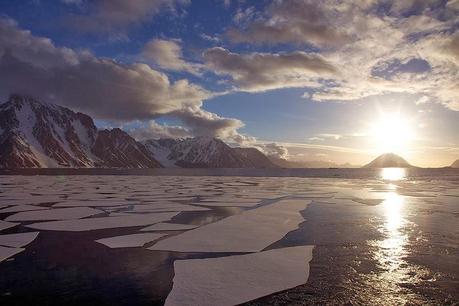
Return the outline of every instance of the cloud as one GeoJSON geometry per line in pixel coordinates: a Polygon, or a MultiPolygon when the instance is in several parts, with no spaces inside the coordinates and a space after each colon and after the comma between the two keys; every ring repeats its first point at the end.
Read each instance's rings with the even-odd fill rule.
{"type": "Polygon", "coordinates": [[[182,50],[180,43],[180,41],[176,40],[151,39],[145,46],[142,52],[143,57],[154,62],[161,68],[166,70],[179,71],[185,71],[196,75],[200,74],[200,65],[187,62],[183,59],[182,50]]]}
{"type": "Polygon", "coordinates": [[[284,159],[288,159],[289,157],[289,153],[288,149],[284,146],[280,144],[276,143],[271,143],[263,144],[259,143],[261,144],[256,144],[255,147],[257,148],[269,157],[279,158],[284,159]]]}
{"type": "MultiPolygon", "coordinates": [[[[237,119],[225,118],[201,109],[202,101],[214,95],[201,87],[183,79],[172,82],[167,75],[151,68],[147,64],[138,63],[126,65],[111,60],[99,58],[86,51],[76,51],[66,48],[58,48],[48,39],[34,36],[28,31],[19,29],[12,19],[0,19],[0,90],[0,96],[4,99],[13,92],[33,96],[41,100],[63,105],[89,114],[99,119],[117,120],[124,122],[135,120],[148,120],[163,116],[173,117],[183,122],[193,135],[201,135],[205,134],[225,138],[233,138],[244,137],[236,131],[244,124],[237,119]]],[[[167,129],[171,134],[173,129],[167,129]]]]}
{"type": "Polygon", "coordinates": [[[189,0],[137,0],[133,1],[119,0],[98,0],[90,2],[86,8],[89,14],[85,15],[74,15],[66,19],[70,25],[82,32],[97,33],[111,33],[119,31],[124,31],[127,27],[141,23],[151,18],[162,10],[174,11],[177,6],[189,3],[189,0]]]}
{"type": "Polygon", "coordinates": [[[284,53],[277,54],[259,53],[253,53],[245,55],[233,53],[221,47],[217,47],[206,50],[203,55],[207,68],[218,74],[230,76],[236,85],[238,90],[251,91],[255,92],[279,88],[292,87],[317,87],[321,85],[318,82],[320,78],[327,77],[337,72],[333,66],[326,61],[321,55],[302,52],[284,53]]]}
{"type": "Polygon", "coordinates": [[[343,135],[338,134],[322,133],[315,136],[308,138],[309,141],[316,141],[333,140],[338,140],[344,137],[343,136],[343,135]]]}
{"type": "Polygon", "coordinates": [[[175,126],[164,125],[158,124],[156,121],[152,120],[147,123],[139,127],[135,128],[129,130],[129,134],[138,140],[156,139],[163,138],[184,138],[193,136],[190,131],[186,128],[181,126],[173,125],[175,126]]]}
{"type": "Polygon", "coordinates": [[[194,105],[189,105],[187,106],[169,113],[169,115],[176,117],[190,130],[193,136],[208,136],[215,137],[230,141],[232,140],[238,142],[244,141],[247,138],[243,135],[239,134],[237,130],[244,126],[243,122],[237,119],[222,117],[214,113],[209,112],[201,108],[194,105]]]}
{"type": "MultiPolygon", "coordinates": [[[[274,1],[266,10],[264,18],[258,18],[251,23],[244,29],[229,28],[227,35],[232,42],[239,43],[265,43],[269,44],[284,43],[309,44],[321,47],[333,46],[342,44],[348,40],[349,38],[344,29],[336,26],[336,23],[329,22],[331,18],[335,18],[340,12],[337,10],[325,10],[320,1],[290,0],[292,1],[274,1]]],[[[246,12],[238,12],[234,18],[238,21],[241,14],[246,12]]]]}
{"type": "Polygon", "coordinates": [[[65,3],[63,4],[74,5],[81,5],[83,2],[83,0],[61,0],[61,2],[65,3]]]}
{"type": "Polygon", "coordinates": [[[440,103],[453,110],[459,110],[458,88],[459,82],[459,34],[456,27],[459,20],[457,0],[444,1],[414,0],[405,1],[377,0],[345,1],[326,0],[322,1],[296,0],[285,1],[279,0],[271,3],[261,12],[251,12],[247,22],[238,23],[241,10],[237,12],[235,26],[226,33],[232,43],[244,42],[253,45],[266,44],[270,45],[288,44],[290,48],[305,45],[315,52],[303,53],[303,57],[308,56],[309,60],[300,60],[301,64],[311,63],[311,57],[318,58],[317,63],[325,63],[329,70],[321,72],[306,66],[283,62],[279,59],[288,55],[275,53],[254,53],[247,55],[235,54],[223,49],[212,49],[207,52],[207,65],[219,74],[229,76],[235,87],[249,92],[291,87],[310,87],[304,97],[317,101],[352,101],[394,93],[403,93],[415,96],[423,95],[430,97],[429,101],[440,103]]]}

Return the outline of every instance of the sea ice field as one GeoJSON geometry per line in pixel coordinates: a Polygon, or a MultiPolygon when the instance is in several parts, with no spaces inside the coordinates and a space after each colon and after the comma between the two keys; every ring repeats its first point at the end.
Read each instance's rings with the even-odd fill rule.
{"type": "Polygon", "coordinates": [[[129,175],[0,175],[0,305],[238,305],[321,305],[325,304],[422,305],[459,304],[459,176],[407,177],[397,169],[385,169],[380,177],[357,178],[307,177],[129,175]]]}

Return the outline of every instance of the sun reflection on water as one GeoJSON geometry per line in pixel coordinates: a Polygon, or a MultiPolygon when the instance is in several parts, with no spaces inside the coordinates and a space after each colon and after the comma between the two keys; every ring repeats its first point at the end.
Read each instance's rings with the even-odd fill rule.
{"type": "Polygon", "coordinates": [[[380,176],[383,180],[396,181],[401,180],[406,178],[406,169],[404,168],[383,168],[382,170],[381,168],[380,176]]]}
{"type": "MultiPolygon", "coordinates": [[[[385,199],[380,206],[381,212],[383,219],[383,223],[380,230],[384,237],[384,239],[371,242],[374,249],[374,258],[380,271],[375,277],[378,279],[375,281],[381,292],[387,292],[396,293],[402,291],[398,284],[408,281],[408,266],[404,258],[408,253],[408,246],[407,248],[408,239],[407,235],[404,231],[408,221],[404,217],[403,213],[406,199],[395,191],[386,192],[385,199]]],[[[403,297],[399,296],[398,301],[394,300],[395,303],[403,303],[403,297]]]]}

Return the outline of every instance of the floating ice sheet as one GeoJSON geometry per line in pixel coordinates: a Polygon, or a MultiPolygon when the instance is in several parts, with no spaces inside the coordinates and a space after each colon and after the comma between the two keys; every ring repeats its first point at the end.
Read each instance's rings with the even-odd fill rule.
{"type": "Polygon", "coordinates": [[[111,228],[115,228],[139,226],[144,226],[156,223],[170,220],[173,217],[179,213],[175,212],[170,212],[168,213],[155,213],[132,215],[113,217],[108,217],[94,218],[71,220],[66,220],[34,223],[26,226],[31,228],[45,230],[68,231],[85,231],[111,228]]]}
{"type": "Polygon", "coordinates": [[[202,199],[200,202],[203,203],[224,203],[228,202],[235,203],[255,203],[255,204],[260,202],[260,199],[248,198],[241,198],[233,196],[227,196],[222,196],[202,199]]]}
{"type": "Polygon", "coordinates": [[[57,220],[78,219],[87,217],[101,213],[103,213],[103,211],[87,207],[74,207],[72,208],[64,208],[47,210],[33,211],[21,212],[10,216],[5,219],[8,221],[30,221],[53,220],[57,220]]]}
{"type": "Polygon", "coordinates": [[[13,227],[19,224],[20,223],[16,223],[8,222],[0,220],[0,231],[6,229],[13,227]]]}
{"type": "Polygon", "coordinates": [[[193,229],[197,227],[196,225],[183,224],[169,223],[158,223],[153,225],[152,225],[142,229],[139,231],[171,231],[186,230],[193,229]]]}
{"type": "Polygon", "coordinates": [[[313,246],[300,246],[272,250],[250,254],[215,258],[203,259],[178,260],[174,262],[175,275],[173,281],[173,287],[164,304],[170,306],[177,305],[198,305],[202,306],[211,305],[236,305],[306,283],[309,276],[309,262],[312,258],[312,252],[313,246]]]}
{"type": "Polygon", "coordinates": [[[299,212],[305,209],[310,202],[306,200],[282,200],[275,203],[226,218],[218,222],[209,224],[163,240],[148,249],[153,250],[163,250],[183,252],[258,252],[280,239],[289,232],[297,228],[300,223],[304,220],[299,212]]]}
{"type": "Polygon", "coordinates": [[[129,235],[118,236],[96,240],[96,242],[103,244],[110,248],[120,248],[137,247],[141,247],[147,243],[154,241],[166,235],[165,234],[151,233],[141,233],[137,234],[133,234],[129,235]]]}
{"type": "Polygon", "coordinates": [[[53,207],[108,207],[125,205],[130,204],[138,204],[138,202],[133,201],[121,200],[118,199],[114,200],[69,200],[65,202],[55,204],[53,207]]]}
{"type": "Polygon", "coordinates": [[[353,198],[352,201],[363,204],[371,206],[375,206],[378,205],[384,201],[384,199],[367,199],[353,198]]]}
{"type": "Polygon", "coordinates": [[[156,212],[179,211],[205,211],[209,210],[208,208],[200,207],[191,205],[181,204],[173,202],[163,202],[165,203],[158,202],[158,203],[151,204],[153,203],[134,205],[132,212],[156,212]]]}
{"type": "Polygon", "coordinates": [[[0,245],[10,247],[16,247],[16,248],[24,246],[30,243],[38,236],[39,232],[29,232],[25,233],[20,233],[12,234],[0,235],[0,245]]]}
{"type": "Polygon", "coordinates": [[[21,248],[12,248],[0,246],[0,262],[4,261],[4,260],[21,252],[25,249],[21,248]]]}
{"type": "Polygon", "coordinates": [[[260,201],[255,202],[235,201],[229,201],[225,202],[198,202],[193,204],[199,205],[213,207],[253,207],[261,203],[260,202],[260,201]]]}
{"type": "Polygon", "coordinates": [[[25,211],[40,210],[45,210],[50,208],[46,207],[45,207],[33,205],[29,205],[25,204],[26,205],[19,205],[13,206],[6,208],[0,210],[0,213],[8,213],[25,211]]]}

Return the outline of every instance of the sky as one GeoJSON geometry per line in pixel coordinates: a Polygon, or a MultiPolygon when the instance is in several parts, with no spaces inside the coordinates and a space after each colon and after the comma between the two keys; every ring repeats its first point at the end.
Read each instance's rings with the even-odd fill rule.
{"type": "Polygon", "coordinates": [[[234,0],[23,0],[2,0],[0,4],[0,99],[5,102],[12,93],[29,95],[43,101],[59,104],[91,115],[100,128],[122,127],[139,140],[151,138],[207,136],[218,137],[232,145],[256,147],[267,155],[298,161],[325,161],[363,165],[382,153],[393,152],[401,155],[414,165],[430,167],[447,166],[459,157],[459,0],[440,1],[422,0],[393,1],[389,0],[325,1],[291,0],[264,1],[234,0]]]}

